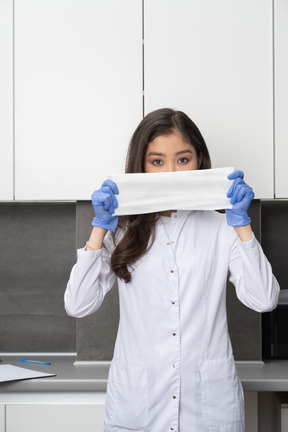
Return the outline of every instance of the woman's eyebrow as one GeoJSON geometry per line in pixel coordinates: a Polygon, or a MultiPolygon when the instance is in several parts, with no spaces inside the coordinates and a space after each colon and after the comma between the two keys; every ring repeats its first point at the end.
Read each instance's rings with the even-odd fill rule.
{"type": "Polygon", "coordinates": [[[178,155],[188,153],[193,154],[193,152],[189,149],[185,150],[182,150],[176,153],[176,155],[178,155]]]}
{"type": "MultiPolygon", "coordinates": [[[[158,152],[152,151],[150,152],[149,152],[147,156],[163,156],[161,157],[165,156],[165,153],[158,152]]],[[[188,149],[184,150],[182,150],[174,154],[178,156],[179,155],[188,153],[193,154],[192,150],[188,149]]]]}
{"type": "Polygon", "coordinates": [[[153,152],[149,152],[147,156],[165,156],[165,154],[160,152],[155,152],[151,151],[153,152]]]}

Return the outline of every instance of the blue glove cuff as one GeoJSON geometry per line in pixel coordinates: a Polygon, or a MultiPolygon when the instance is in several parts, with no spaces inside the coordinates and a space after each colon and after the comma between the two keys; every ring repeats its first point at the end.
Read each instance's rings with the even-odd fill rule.
{"type": "Polygon", "coordinates": [[[94,218],[91,224],[91,225],[105,229],[112,231],[110,232],[115,232],[118,222],[118,216],[113,216],[110,218],[105,220],[95,217],[94,218]]]}
{"type": "Polygon", "coordinates": [[[238,214],[233,212],[233,210],[227,209],[226,210],[226,216],[228,225],[233,226],[245,226],[250,224],[251,223],[251,219],[246,212],[245,216],[244,214],[242,215],[240,215],[238,214]]]}

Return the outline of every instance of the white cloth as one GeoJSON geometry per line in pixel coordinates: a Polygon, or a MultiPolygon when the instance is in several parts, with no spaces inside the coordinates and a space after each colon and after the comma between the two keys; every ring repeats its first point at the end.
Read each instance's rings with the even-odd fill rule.
{"type": "MultiPolygon", "coordinates": [[[[150,250],[133,265],[132,280],[128,285],[118,279],[120,306],[120,320],[114,355],[110,369],[105,412],[104,432],[167,432],[171,430],[183,432],[189,431],[202,432],[245,432],[242,386],[236,373],[227,326],[226,307],[226,286],[227,272],[231,272],[230,279],[235,286],[238,297],[245,305],[257,311],[269,311],[277,305],[279,288],[261,248],[255,238],[246,243],[242,243],[232,227],[228,227],[225,215],[212,211],[179,211],[171,215],[169,240],[161,219],[157,223],[155,240],[150,250]]],[[[110,254],[114,247],[110,233],[105,238],[106,248],[93,252],[78,251],[78,261],[72,270],[65,294],[65,308],[69,315],[79,317],[93,313],[99,308],[106,294],[113,286],[115,278],[110,265],[110,254]]]]}
{"type": "Polygon", "coordinates": [[[124,215],[149,213],[167,210],[212,210],[232,208],[230,201],[226,195],[233,181],[227,179],[227,175],[233,172],[234,168],[228,167],[215,169],[154,173],[120,174],[109,175],[108,178],[114,181],[117,185],[119,192],[117,196],[118,207],[115,211],[114,215],[124,215]]]}

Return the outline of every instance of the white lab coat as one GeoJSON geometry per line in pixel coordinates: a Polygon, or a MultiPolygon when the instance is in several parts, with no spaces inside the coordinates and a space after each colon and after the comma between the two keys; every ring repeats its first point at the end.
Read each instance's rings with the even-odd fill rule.
{"type": "MultiPolygon", "coordinates": [[[[133,265],[132,280],[128,285],[118,279],[120,303],[120,321],[114,354],[109,374],[104,432],[167,432],[171,431],[190,432],[241,432],[245,431],[243,391],[235,369],[233,354],[227,327],[226,308],[226,284],[228,272],[240,300],[250,308],[259,312],[272,310],[277,304],[279,287],[261,247],[254,237],[250,242],[242,243],[232,227],[228,227],[225,215],[212,211],[179,211],[171,216],[169,240],[163,223],[159,220],[157,224],[155,241],[151,249],[133,265]]],[[[110,253],[113,247],[109,233],[106,237],[106,248],[93,252],[78,251],[78,260],[72,271],[65,294],[65,307],[69,316],[82,317],[97,311],[116,278],[110,267],[110,253]]]]}

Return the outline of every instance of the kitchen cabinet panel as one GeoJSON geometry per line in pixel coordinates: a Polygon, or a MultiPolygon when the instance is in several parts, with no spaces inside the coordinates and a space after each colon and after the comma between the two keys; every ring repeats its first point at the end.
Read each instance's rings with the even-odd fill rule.
{"type": "Polygon", "coordinates": [[[1,121],[0,132],[0,147],[1,151],[0,156],[0,200],[13,200],[13,0],[1,0],[0,5],[0,91],[0,117],[1,121]]]}
{"type": "MultiPolygon", "coordinates": [[[[0,432],[13,432],[17,431],[26,432],[59,432],[67,431],[72,432],[77,432],[81,431],[90,432],[102,432],[104,420],[104,403],[86,404],[76,404],[62,403],[54,404],[40,403],[36,404],[34,403],[24,402],[4,405],[0,405],[0,428],[0,432]],[[5,426],[5,407],[6,409],[6,429],[5,426]],[[1,419],[3,419],[3,426],[1,423],[1,419]]],[[[257,392],[245,392],[245,404],[246,432],[255,432],[258,430],[257,411],[257,392]]],[[[28,398],[29,394],[25,393],[22,396],[23,401],[28,398]]]]}
{"type": "Polygon", "coordinates": [[[246,391],[245,393],[244,391],[245,413],[245,428],[246,432],[258,432],[258,414],[257,416],[258,408],[258,395],[256,391],[246,391]]]}
{"type": "Polygon", "coordinates": [[[104,404],[100,405],[84,405],[60,404],[54,405],[22,404],[6,405],[6,432],[13,432],[17,431],[26,432],[64,432],[62,431],[77,432],[81,431],[90,432],[103,432],[104,410],[104,404]]]}
{"type": "Polygon", "coordinates": [[[161,107],[171,107],[184,111],[193,119],[200,129],[210,150],[213,167],[234,166],[244,171],[247,182],[253,186],[257,198],[269,198],[273,197],[273,37],[272,0],[220,0],[216,2],[212,0],[145,0],[144,23],[144,47],[145,113],[161,107]]]}
{"type": "Polygon", "coordinates": [[[288,149],[288,125],[287,121],[288,113],[288,63],[288,4],[286,0],[275,0],[274,5],[275,27],[275,39],[274,43],[275,49],[275,194],[277,198],[288,198],[288,178],[287,171],[288,149]]]}
{"type": "Polygon", "coordinates": [[[15,0],[15,130],[16,200],[62,200],[89,199],[94,189],[99,187],[109,173],[123,171],[125,154],[132,132],[142,117],[142,0],[84,0],[80,2],[68,0],[15,0]]]}

